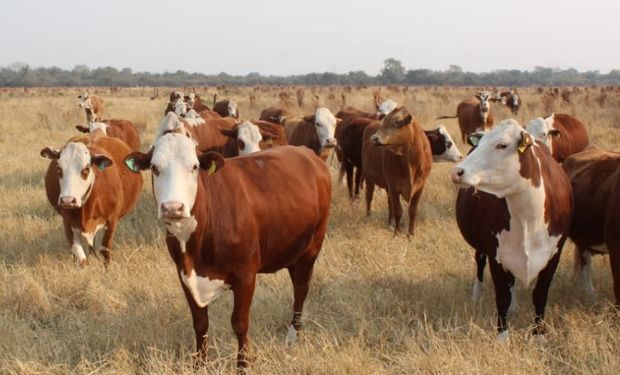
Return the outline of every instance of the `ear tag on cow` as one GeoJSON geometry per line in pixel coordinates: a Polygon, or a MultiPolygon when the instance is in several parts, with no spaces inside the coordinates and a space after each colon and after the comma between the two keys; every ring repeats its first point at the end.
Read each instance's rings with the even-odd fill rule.
{"type": "Polygon", "coordinates": [[[521,153],[522,153],[526,150],[527,146],[526,144],[522,143],[521,143],[518,148],[518,152],[521,153]]]}
{"type": "Polygon", "coordinates": [[[105,165],[106,164],[102,163],[98,165],[98,169],[101,171],[103,171],[105,169],[105,165]]]}
{"type": "Polygon", "coordinates": [[[473,146],[477,146],[479,141],[479,138],[474,136],[470,136],[469,139],[471,143],[473,146]]]}
{"type": "Polygon", "coordinates": [[[272,145],[273,143],[273,139],[271,138],[266,141],[264,142],[267,144],[272,145]]]}
{"type": "Polygon", "coordinates": [[[215,161],[212,161],[207,172],[209,176],[216,172],[216,165],[215,161]]]}
{"type": "Polygon", "coordinates": [[[138,173],[139,171],[139,170],[135,163],[135,159],[132,157],[130,158],[125,159],[125,164],[128,168],[130,170],[135,173],[138,173]]]}

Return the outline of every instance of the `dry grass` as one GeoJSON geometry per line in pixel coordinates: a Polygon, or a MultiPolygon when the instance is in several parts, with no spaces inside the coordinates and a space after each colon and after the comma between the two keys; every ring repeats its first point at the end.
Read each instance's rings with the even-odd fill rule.
{"type": "MultiPolygon", "coordinates": [[[[335,182],[329,236],[316,266],[312,287],[305,309],[305,329],[302,341],[289,349],[284,346],[285,327],[291,315],[292,289],[286,274],[260,275],[252,308],[250,335],[254,360],[252,368],[256,374],[317,374],[506,373],[616,373],[620,365],[620,324],[612,306],[611,279],[607,258],[595,257],[595,284],[600,296],[592,302],[574,284],[571,273],[573,244],[568,243],[551,290],[547,313],[551,333],[546,343],[531,342],[527,333],[534,316],[529,290],[518,290],[521,309],[512,319],[512,341],[508,346],[495,342],[495,312],[493,290],[488,275],[483,303],[475,306],[470,299],[474,270],[473,253],[458,232],[454,218],[455,190],[447,175],[450,164],[435,164],[421,202],[415,239],[395,238],[385,223],[387,212],[384,192],[375,197],[373,216],[365,218],[362,202],[349,202],[344,188],[335,182]]],[[[84,121],[73,95],[81,90],[49,92],[3,92],[0,97],[0,275],[0,366],[1,373],[191,373],[194,341],[189,311],[163,241],[148,181],[136,211],[122,221],[115,242],[112,266],[107,272],[97,260],[84,270],[74,267],[59,217],[46,202],[42,177],[47,164],[38,154],[45,145],[58,147],[75,132],[74,125],[84,121]]],[[[615,150],[620,141],[618,95],[609,91],[602,102],[599,88],[590,88],[573,95],[568,105],[559,98],[543,100],[534,89],[521,89],[524,104],[519,121],[541,115],[544,108],[579,116],[589,128],[593,144],[615,150]]],[[[406,104],[428,129],[436,123],[431,119],[442,114],[453,114],[457,103],[472,93],[473,88],[382,88],[382,96],[406,104]]],[[[151,141],[166,98],[150,101],[151,89],[134,89],[103,93],[110,116],[132,119],[141,127],[144,145],[151,141]]],[[[231,294],[227,294],[211,306],[210,361],[204,373],[232,373],[237,342],[230,327],[231,294]]],[[[288,89],[288,98],[277,88],[251,89],[219,89],[219,95],[237,100],[243,117],[255,118],[261,109],[285,99],[296,111],[300,101],[295,88],[288,89]]],[[[344,91],[347,104],[371,109],[373,88],[360,90],[345,88],[305,88],[302,112],[309,112],[317,100],[337,111],[344,91]]],[[[443,120],[453,134],[458,136],[456,120],[443,120]]],[[[509,117],[508,109],[495,107],[496,118],[509,117]]]]}

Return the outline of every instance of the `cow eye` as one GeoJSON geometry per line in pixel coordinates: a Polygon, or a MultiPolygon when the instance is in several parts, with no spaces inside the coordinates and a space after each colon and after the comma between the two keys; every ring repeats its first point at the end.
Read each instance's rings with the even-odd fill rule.
{"type": "Polygon", "coordinates": [[[156,176],[159,176],[160,172],[158,168],[154,165],[152,165],[151,168],[152,173],[156,176]]]}
{"type": "Polygon", "coordinates": [[[90,166],[88,165],[81,170],[81,174],[83,178],[87,178],[90,172],[90,166]]]}
{"type": "Polygon", "coordinates": [[[199,167],[197,164],[193,166],[193,171],[197,171],[199,167]]]}
{"type": "Polygon", "coordinates": [[[505,149],[507,148],[507,144],[503,143],[501,143],[495,146],[497,147],[494,148],[499,149],[505,149]]]}
{"type": "Polygon", "coordinates": [[[449,140],[446,144],[446,148],[448,148],[448,149],[452,147],[453,143],[450,141],[449,140]]]}

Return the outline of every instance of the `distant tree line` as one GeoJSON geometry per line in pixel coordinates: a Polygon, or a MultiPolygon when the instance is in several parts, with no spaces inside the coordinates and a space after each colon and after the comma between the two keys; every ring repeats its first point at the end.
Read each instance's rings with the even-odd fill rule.
{"type": "Polygon", "coordinates": [[[620,85],[620,69],[613,70],[606,74],[595,71],[580,72],[574,69],[556,69],[537,66],[533,71],[509,70],[499,70],[483,73],[465,72],[459,65],[450,65],[447,70],[441,71],[426,69],[406,69],[399,60],[392,58],[384,60],[384,66],[379,74],[375,76],[369,75],[363,71],[354,71],[344,74],[338,74],[329,72],[287,76],[262,75],[254,72],[243,75],[231,75],[224,73],[213,75],[181,71],[161,73],[135,72],[130,68],[117,69],[113,67],[90,68],[84,65],[77,65],[71,70],[65,70],[57,67],[41,68],[33,68],[23,63],[16,63],[0,68],[0,87],[30,87],[113,86],[127,87],[146,86],[211,86],[220,85],[243,86],[268,85],[437,85],[480,86],[530,86],[534,85],[551,86],[620,85]]]}

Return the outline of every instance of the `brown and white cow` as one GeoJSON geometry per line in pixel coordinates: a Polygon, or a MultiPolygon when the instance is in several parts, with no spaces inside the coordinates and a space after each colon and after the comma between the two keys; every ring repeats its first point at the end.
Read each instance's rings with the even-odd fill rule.
{"type": "Polygon", "coordinates": [[[132,151],[125,143],[116,138],[103,136],[99,131],[94,134],[84,135],[71,138],[59,151],[47,147],[41,150],[41,156],[52,160],[45,176],[45,186],[49,202],[62,217],[66,236],[71,246],[71,250],[78,264],[85,265],[87,261],[80,239],[85,240],[91,253],[94,253],[94,238],[99,231],[105,228],[102,243],[99,249],[107,266],[111,258],[111,247],[118,220],[134,209],[142,188],[142,177],[128,171],[123,165],[124,157],[132,151]]]}
{"type": "Polygon", "coordinates": [[[422,192],[431,169],[432,157],[429,141],[421,127],[404,107],[399,107],[386,116],[382,121],[369,124],[364,131],[364,137],[365,141],[362,148],[364,174],[366,183],[366,192],[367,214],[370,214],[370,204],[375,185],[386,188],[388,193],[388,200],[390,208],[388,222],[393,217],[395,221],[395,234],[400,233],[400,221],[402,214],[400,196],[409,204],[408,212],[409,220],[408,233],[413,236],[415,219],[417,208],[422,192]]]}
{"type": "Polygon", "coordinates": [[[103,118],[104,104],[103,99],[96,95],[92,95],[86,92],[78,96],[79,101],[80,99],[79,107],[84,108],[88,122],[95,122],[99,121],[103,118]]]}
{"type": "Polygon", "coordinates": [[[540,117],[530,121],[527,126],[527,130],[538,140],[546,144],[554,157],[558,162],[562,162],[572,154],[583,150],[589,145],[589,139],[586,128],[579,120],[572,116],[565,114],[557,114],[553,113],[545,118],[540,117]]]}
{"type": "Polygon", "coordinates": [[[518,93],[513,89],[507,91],[501,91],[496,94],[498,100],[500,100],[503,105],[510,109],[511,113],[516,116],[518,112],[521,105],[521,99],[518,93]]]}
{"type": "Polygon", "coordinates": [[[294,114],[286,108],[277,106],[273,106],[263,110],[259,116],[259,120],[273,122],[284,126],[284,121],[287,119],[292,119],[294,116],[294,114]]]}
{"type": "Polygon", "coordinates": [[[574,198],[574,213],[569,238],[576,244],[576,275],[580,276],[586,291],[593,295],[591,253],[600,254],[609,253],[609,257],[613,281],[613,285],[616,305],[620,305],[620,153],[604,151],[596,148],[589,148],[584,151],[572,155],[566,159],[562,166],[567,173],[572,183],[574,198]]]}
{"type": "Polygon", "coordinates": [[[444,125],[440,125],[436,128],[431,130],[423,130],[429,141],[433,158],[433,162],[456,162],[462,160],[462,155],[453,140],[448,131],[444,125]]]}
{"type": "Polygon", "coordinates": [[[234,101],[226,99],[226,100],[219,101],[215,103],[212,110],[217,113],[222,117],[231,117],[237,119],[239,118],[239,112],[237,104],[234,101]]]}
{"type": "Polygon", "coordinates": [[[281,126],[262,121],[253,122],[247,121],[236,125],[231,129],[220,129],[220,132],[230,138],[221,154],[225,157],[235,157],[241,155],[246,155],[276,146],[287,144],[284,130],[281,126]]]}
{"type": "Polygon", "coordinates": [[[223,153],[230,138],[222,133],[220,129],[232,129],[235,125],[236,121],[231,118],[225,118],[205,119],[201,117],[196,119],[190,119],[177,116],[175,112],[169,112],[161,122],[156,137],[156,139],[171,131],[175,131],[182,128],[182,132],[189,135],[197,144],[200,150],[205,151],[214,151],[223,153]]]}
{"type": "Polygon", "coordinates": [[[511,304],[511,289],[516,278],[527,286],[537,278],[533,294],[536,328],[534,334],[544,334],[543,322],[549,287],[558,264],[562,248],[569,232],[572,210],[572,190],[567,176],[544,144],[538,142],[514,120],[506,120],[481,138],[465,160],[451,170],[452,181],[461,187],[456,209],[459,226],[466,240],[488,258],[495,288],[498,313],[498,340],[508,339],[507,315],[511,304]],[[486,197],[479,197],[466,188],[482,191],[501,199],[488,201],[486,197]]]}
{"type": "Polygon", "coordinates": [[[231,322],[238,341],[237,366],[243,367],[247,365],[249,316],[257,273],[272,273],[286,267],[292,279],[294,292],[293,315],[287,336],[287,342],[295,342],[301,325],[302,308],[308,291],[314,263],[320,251],[326,233],[331,196],[330,174],[326,165],[307,148],[282,146],[249,155],[226,159],[216,153],[197,153],[195,144],[184,135],[171,133],[162,136],[148,153],[132,153],[125,161],[132,170],[152,169],[158,218],[166,225],[167,232],[166,241],[169,252],[175,263],[181,284],[191,311],[199,356],[203,358],[207,355],[208,305],[226,290],[231,288],[234,298],[231,322]]]}
{"type": "Polygon", "coordinates": [[[329,150],[333,149],[337,143],[336,139],[334,135],[336,125],[338,121],[331,111],[324,107],[318,107],[314,114],[305,116],[301,119],[293,118],[294,119],[283,118],[282,123],[286,131],[288,144],[296,146],[305,146],[311,149],[325,161],[329,154],[329,150]]]}
{"type": "Polygon", "coordinates": [[[139,134],[132,121],[120,119],[110,119],[99,122],[89,122],[88,127],[81,125],[77,125],[76,129],[83,133],[92,133],[99,130],[105,135],[123,140],[134,152],[140,150],[141,144],[139,134]]]}
{"type": "Polygon", "coordinates": [[[476,93],[476,99],[468,99],[461,102],[457,107],[457,114],[453,116],[441,116],[436,119],[458,118],[459,126],[461,133],[463,142],[466,142],[467,137],[471,134],[480,131],[484,131],[491,128],[494,122],[493,115],[490,109],[492,102],[498,100],[492,94],[486,91],[476,93]]]}

